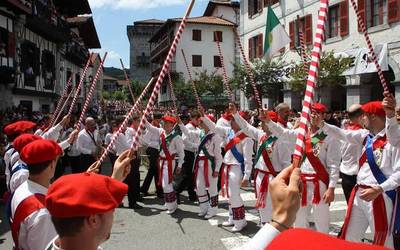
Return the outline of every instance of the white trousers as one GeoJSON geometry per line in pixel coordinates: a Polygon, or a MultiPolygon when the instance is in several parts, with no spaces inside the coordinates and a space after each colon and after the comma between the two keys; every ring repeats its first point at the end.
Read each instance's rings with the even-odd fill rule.
{"type": "MultiPolygon", "coordinates": [[[[369,225],[373,236],[375,232],[374,217],[373,210],[373,206],[372,202],[368,202],[361,199],[359,196],[362,189],[360,188],[357,192],[355,197],[353,206],[348,227],[345,239],[351,241],[356,242],[360,242],[364,236],[366,231],[369,225]]],[[[383,194],[386,210],[386,214],[389,226],[392,219],[393,204],[386,194],[383,194]]],[[[389,228],[387,237],[385,243],[385,247],[394,248],[393,243],[393,237],[392,232],[389,228]]]]}
{"type": "Polygon", "coordinates": [[[204,170],[205,164],[204,160],[200,160],[198,164],[198,170],[196,180],[196,193],[198,197],[200,205],[201,210],[208,208],[210,206],[210,202],[209,197],[219,196],[218,195],[218,186],[217,188],[218,181],[218,177],[214,178],[212,175],[213,172],[210,161],[208,161],[208,176],[207,176],[209,183],[209,187],[207,188],[204,174],[204,170]],[[208,195],[207,193],[208,190],[208,195]]]}
{"type": "MultiPolygon", "coordinates": [[[[175,193],[175,191],[173,187],[173,183],[167,183],[169,182],[168,171],[168,163],[169,162],[165,161],[164,162],[160,160],[160,164],[162,164],[163,162],[162,169],[162,186],[165,198],[164,196],[165,201],[166,199],[165,206],[166,206],[168,210],[172,211],[172,210],[176,209],[177,205],[176,197],[175,195],[175,200],[172,202],[167,202],[168,198],[167,199],[168,194],[175,193]]],[[[173,173],[176,165],[176,163],[174,160],[173,162],[172,167],[172,171],[173,173]]]]}
{"type": "MultiPolygon", "coordinates": [[[[262,225],[268,222],[272,219],[272,207],[271,198],[268,189],[268,192],[265,198],[265,204],[266,204],[264,208],[258,208],[258,209],[260,216],[260,220],[262,224],[262,225]]],[[[256,179],[256,188],[257,192],[259,192],[262,181],[265,175],[266,174],[259,172],[256,179]]],[[[269,184],[273,179],[273,175],[270,174],[269,177],[269,184]]],[[[258,196],[261,194],[257,193],[258,196]]]]}
{"type": "Polygon", "coordinates": [[[301,206],[296,216],[295,227],[300,228],[309,228],[309,222],[308,218],[312,208],[312,215],[314,219],[316,230],[322,233],[329,233],[330,216],[329,209],[329,205],[324,202],[322,198],[327,189],[325,184],[321,181],[319,181],[319,188],[321,200],[320,200],[319,204],[311,204],[314,196],[314,186],[313,182],[307,182],[307,206],[301,206]]]}

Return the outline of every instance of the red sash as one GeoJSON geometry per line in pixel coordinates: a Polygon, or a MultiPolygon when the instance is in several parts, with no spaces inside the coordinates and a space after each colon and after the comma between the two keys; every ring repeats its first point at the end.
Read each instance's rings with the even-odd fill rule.
{"type": "MultiPolygon", "coordinates": [[[[373,150],[375,151],[377,149],[382,149],[387,144],[387,140],[386,133],[384,136],[377,139],[373,142],[373,150]]],[[[359,168],[361,168],[363,166],[367,159],[366,154],[366,150],[364,149],[363,153],[359,160],[359,168]]],[[[367,140],[364,140],[364,145],[366,141],[367,140]]]]}
{"type": "MultiPolygon", "coordinates": [[[[275,177],[277,174],[273,166],[267,151],[265,147],[263,150],[262,148],[262,155],[264,162],[266,165],[270,173],[271,174],[275,177]]],[[[261,140],[261,144],[268,139],[268,136],[264,135],[261,140]]]]}
{"type": "Polygon", "coordinates": [[[307,206],[307,182],[313,182],[314,186],[314,194],[312,202],[312,204],[319,204],[320,200],[321,200],[319,183],[319,179],[317,174],[301,174],[301,180],[303,185],[302,190],[302,196],[301,205],[304,206],[302,207],[307,206]]]}
{"type": "Polygon", "coordinates": [[[195,183],[196,183],[199,167],[199,161],[204,161],[203,170],[204,175],[205,183],[206,188],[209,188],[210,185],[209,182],[208,174],[209,170],[209,161],[207,157],[205,156],[199,156],[196,161],[195,164],[194,175],[194,179],[195,183]]]}
{"type": "Polygon", "coordinates": [[[161,147],[165,155],[165,159],[164,157],[160,157],[159,174],[158,186],[162,186],[162,169],[165,161],[167,161],[168,167],[168,184],[172,183],[173,177],[173,160],[175,159],[175,155],[171,155],[168,149],[166,141],[165,135],[163,132],[160,137],[161,141],[161,147]]]}
{"type": "Polygon", "coordinates": [[[305,154],[307,158],[311,164],[316,173],[318,177],[326,186],[328,189],[329,183],[329,175],[327,171],[322,163],[318,157],[314,155],[313,150],[313,148],[311,142],[311,137],[308,137],[305,141],[305,154]]]}
{"type": "MultiPolygon", "coordinates": [[[[261,169],[256,169],[254,180],[254,186],[255,194],[257,201],[256,200],[255,208],[259,209],[261,208],[265,208],[266,204],[266,196],[268,192],[269,181],[269,177],[272,173],[267,171],[259,170],[261,169]],[[257,187],[256,180],[258,176],[260,173],[264,174],[263,178],[260,184],[260,188],[259,189],[257,193],[257,187]]],[[[275,175],[274,175],[272,176],[277,176],[275,175]]]]}
{"type": "Polygon", "coordinates": [[[221,192],[222,196],[229,198],[230,198],[229,191],[229,175],[232,165],[225,165],[223,164],[221,168],[221,182],[220,180],[221,186],[221,192]],[[226,170],[225,168],[226,166],[226,170]]]}
{"type": "Polygon", "coordinates": [[[231,149],[236,145],[241,142],[241,141],[247,137],[247,135],[243,133],[241,133],[229,141],[227,145],[225,147],[225,152],[229,151],[231,149]]]}
{"type": "Polygon", "coordinates": [[[30,196],[29,196],[22,201],[17,207],[14,214],[11,224],[11,228],[13,240],[15,245],[15,249],[19,249],[19,242],[18,242],[20,227],[22,222],[30,215],[36,211],[45,207],[45,195],[41,194],[34,194],[30,196]]]}
{"type": "MultiPolygon", "coordinates": [[[[374,244],[383,246],[386,240],[388,233],[389,228],[388,223],[388,218],[387,218],[385,202],[383,196],[385,194],[380,194],[377,198],[372,201],[375,229],[374,240],[374,244]]],[[[356,185],[353,189],[348,203],[348,207],[345,218],[340,237],[342,239],[346,239],[346,235],[351,216],[352,208],[354,204],[354,200],[357,192],[359,188],[365,189],[371,187],[363,185],[356,185]]]]}

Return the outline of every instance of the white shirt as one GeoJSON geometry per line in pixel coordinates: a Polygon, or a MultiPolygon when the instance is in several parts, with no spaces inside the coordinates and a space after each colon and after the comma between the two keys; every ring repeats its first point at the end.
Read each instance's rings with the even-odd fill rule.
{"type": "MultiPolygon", "coordinates": [[[[272,152],[271,158],[271,162],[276,172],[280,172],[291,164],[291,156],[293,152],[293,144],[291,144],[286,140],[281,139],[283,138],[278,138],[273,145],[270,145],[272,152]]],[[[258,147],[260,147],[262,143],[262,138],[267,134],[263,131],[254,127],[251,125],[237,113],[233,116],[236,122],[247,135],[253,139],[258,142],[258,147]]],[[[260,159],[255,165],[255,168],[265,171],[268,171],[268,168],[265,163],[261,156],[260,159]]]]}
{"type": "MultiPolygon", "coordinates": [[[[44,249],[48,244],[57,234],[51,220],[51,216],[46,208],[42,208],[28,216],[21,224],[20,227],[19,236],[18,240],[20,249],[29,250],[33,250],[44,249]]],[[[11,216],[14,217],[14,214],[19,204],[28,197],[37,193],[41,194],[46,195],[47,191],[47,188],[29,180],[28,180],[17,188],[14,194],[13,198],[11,202],[11,216]]]]}
{"type": "MultiPolygon", "coordinates": [[[[204,146],[210,156],[214,158],[215,166],[214,172],[219,172],[220,169],[223,161],[221,151],[221,147],[220,147],[222,140],[222,139],[218,134],[214,134],[210,140],[206,142],[204,146]]],[[[199,142],[196,148],[198,148],[201,142],[201,134],[203,133],[201,129],[197,130],[189,130],[186,125],[185,127],[183,124],[179,124],[180,128],[184,136],[190,134],[191,137],[197,136],[199,138],[199,142]]],[[[200,156],[204,156],[205,155],[203,151],[199,152],[197,152],[200,156]]],[[[203,136],[206,136],[212,133],[210,130],[208,133],[203,136]]]]}
{"type": "Polygon", "coordinates": [[[267,222],[254,236],[251,240],[246,243],[246,244],[239,248],[241,250],[262,250],[266,248],[280,233],[281,232],[267,222]]]}
{"type": "MultiPolygon", "coordinates": [[[[315,146],[318,152],[318,157],[321,162],[327,171],[329,175],[329,183],[328,188],[335,188],[336,185],[339,178],[339,167],[341,158],[340,151],[340,141],[334,136],[327,134],[328,135],[324,140],[320,142],[315,146]]],[[[292,129],[286,129],[272,121],[268,123],[269,130],[276,136],[283,139],[294,143],[297,138],[298,132],[299,134],[299,129],[294,130],[292,129]]],[[[306,158],[301,165],[301,172],[304,174],[316,174],[315,170],[307,158],[306,158]]],[[[321,128],[319,130],[309,136],[313,136],[321,132],[321,128]]]]}
{"type": "Polygon", "coordinates": [[[142,138],[143,144],[144,145],[148,147],[154,148],[155,149],[160,150],[160,138],[158,134],[156,133],[151,133],[151,132],[147,130],[143,135],[141,138],[142,138]]]}
{"type": "MultiPolygon", "coordinates": [[[[254,142],[250,137],[246,137],[237,144],[236,143],[236,147],[239,153],[243,156],[244,160],[244,178],[249,180],[251,174],[253,162],[252,159],[253,152],[254,142]]],[[[217,126],[207,117],[203,117],[203,122],[209,127],[211,131],[213,131],[219,135],[223,138],[225,138],[225,144],[229,143],[229,138],[233,138],[244,132],[241,130],[235,133],[231,128],[227,127],[217,126]]],[[[230,149],[227,153],[226,151],[224,156],[223,163],[227,165],[242,165],[234,156],[230,149]]]]}
{"type": "MultiPolygon", "coordinates": [[[[42,250],[64,250],[56,245],[59,244],[58,241],[58,239],[59,239],[58,234],[47,246],[45,249],[42,250]]],[[[97,250],[102,250],[102,248],[100,247],[98,247],[97,250]]]]}
{"type": "Polygon", "coordinates": [[[92,137],[93,136],[94,139],[97,143],[98,141],[98,134],[96,129],[92,135],[89,134],[89,132],[85,129],[84,129],[79,132],[78,137],[76,142],[78,151],[82,154],[91,155],[95,154],[97,151],[97,146],[93,140],[92,137]]]}
{"type": "Polygon", "coordinates": [[[49,129],[44,133],[43,133],[39,135],[45,139],[53,140],[54,141],[58,141],[59,136],[60,137],[63,127],[60,123],[53,127],[52,127],[49,129]]]}
{"type": "MultiPolygon", "coordinates": [[[[177,136],[176,136],[170,141],[168,146],[168,150],[171,155],[175,154],[176,155],[176,159],[178,162],[177,168],[182,168],[182,165],[184,161],[184,155],[185,157],[184,148],[182,137],[179,135],[177,136]]],[[[164,130],[165,129],[155,127],[146,120],[145,125],[148,132],[157,135],[160,137],[162,133],[165,133],[165,137],[169,136],[168,135],[164,130]]],[[[162,149],[160,152],[160,157],[165,157],[165,154],[162,149]]]]}
{"type": "MultiPolygon", "coordinates": [[[[380,168],[380,169],[387,178],[387,180],[381,184],[379,184],[373,175],[370,169],[369,165],[367,161],[361,166],[357,175],[357,184],[372,186],[378,185],[385,191],[392,190],[398,187],[400,183],[400,164],[398,160],[400,156],[400,149],[395,147],[390,144],[390,140],[384,147],[382,151],[378,149],[374,151],[374,154],[376,162],[380,168]],[[378,154],[380,159],[377,158],[378,154]]],[[[332,135],[336,138],[341,140],[345,140],[350,143],[359,145],[363,145],[366,136],[364,132],[360,131],[351,131],[343,130],[334,126],[328,124],[324,124],[323,131],[328,134],[332,135]]],[[[373,137],[373,142],[377,139],[385,135],[387,129],[385,129],[373,137]]]]}
{"type": "Polygon", "coordinates": [[[10,180],[11,171],[10,170],[10,166],[13,166],[19,159],[19,155],[17,151],[13,148],[11,143],[10,143],[6,146],[6,150],[8,148],[5,153],[4,156],[5,168],[6,182],[8,186],[8,184],[10,180]]]}
{"type": "MultiPolygon", "coordinates": [[[[200,138],[199,134],[193,133],[183,133],[182,140],[183,138],[184,146],[185,150],[195,153],[197,150],[198,145],[199,147],[200,142],[200,138]]],[[[190,131],[195,131],[200,132],[201,130],[190,123],[189,123],[184,126],[184,127],[188,129],[190,131]]]]}
{"type": "MultiPolygon", "coordinates": [[[[341,172],[347,175],[357,175],[359,167],[359,160],[361,156],[362,152],[363,145],[361,144],[352,144],[345,141],[341,140],[342,145],[341,146],[341,150],[342,160],[340,166],[340,172],[341,172]]],[[[365,135],[366,137],[369,133],[369,131],[365,129],[360,129],[365,135]]],[[[353,130],[348,130],[351,131],[355,131],[353,130]]]]}
{"type": "MultiPolygon", "coordinates": [[[[8,184],[11,193],[12,193],[22,184],[26,181],[27,181],[29,177],[29,173],[28,169],[20,169],[12,175],[8,184]]],[[[20,158],[14,165],[12,168],[13,171],[18,165],[22,164],[26,166],[26,165],[20,158]]]]}

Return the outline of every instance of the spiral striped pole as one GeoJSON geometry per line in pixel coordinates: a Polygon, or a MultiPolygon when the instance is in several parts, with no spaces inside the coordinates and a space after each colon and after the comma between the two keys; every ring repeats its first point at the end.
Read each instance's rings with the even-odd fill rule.
{"type": "Polygon", "coordinates": [[[198,108],[200,108],[202,107],[199,95],[198,94],[194,81],[192,75],[183,49],[181,49],[181,51],[184,61],[187,71],[189,78],[189,80],[191,84],[193,92],[195,96],[196,101],[198,108]]]}
{"type": "Polygon", "coordinates": [[[91,85],[84,104],[80,117],[76,125],[76,129],[78,129],[79,130],[87,111],[95,89],[96,85],[97,82],[103,69],[103,65],[107,56],[108,53],[106,51],[101,62],[97,70],[91,85]]]}
{"type": "Polygon", "coordinates": [[[61,109],[63,100],[67,94],[69,88],[72,84],[72,75],[71,75],[67,82],[67,83],[64,88],[61,96],[59,100],[58,101],[56,108],[52,116],[52,118],[49,124],[50,124],[49,127],[53,127],[55,123],[55,117],[57,117],[60,110],[61,109]]]}
{"type": "Polygon", "coordinates": [[[56,117],[54,120],[54,124],[51,127],[55,125],[56,124],[63,113],[65,108],[67,105],[70,99],[75,92],[74,89],[76,88],[73,88],[65,100],[56,117]]]}
{"type": "MultiPolygon", "coordinates": [[[[234,99],[232,91],[230,87],[229,80],[227,74],[226,68],[225,67],[224,60],[220,43],[218,37],[215,38],[218,50],[220,60],[223,71],[223,80],[229,97],[232,102],[234,101],[234,99]]],[[[214,35],[215,37],[215,34],[214,35]]]]}
{"type": "Polygon", "coordinates": [[[135,99],[134,94],[132,89],[130,80],[125,68],[123,62],[121,58],[120,57],[120,62],[122,67],[123,73],[124,71],[125,80],[127,81],[128,87],[132,100],[133,103],[135,103],[135,99]]]}
{"type": "Polygon", "coordinates": [[[170,49],[162,67],[161,71],[150,98],[143,115],[141,119],[140,124],[138,130],[133,139],[131,147],[132,151],[136,151],[138,146],[138,140],[142,132],[145,128],[145,117],[150,114],[155,103],[162,83],[171,63],[176,51],[176,47],[181,37],[187,21],[187,19],[193,7],[195,0],[191,0],[184,16],[181,22],[170,49]]]}
{"type": "Polygon", "coordinates": [[[137,99],[135,103],[126,116],[124,120],[118,129],[113,135],[110,142],[107,146],[100,158],[99,161],[99,167],[101,164],[106,158],[108,154],[112,148],[118,136],[122,133],[123,129],[127,127],[129,121],[133,115],[135,111],[137,111],[138,108],[144,97],[147,93],[151,86],[153,82],[154,78],[151,78],[144,89],[141,94],[137,99]]]}
{"type": "Polygon", "coordinates": [[[68,115],[71,115],[73,111],[75,105],[81,89],[89,67],[91,62],[91,58],[93,54],[94,53],[90,53],[89,57],[85,66],[81,77],[78,85],[73,99],[69,110],[68,113],[68,115]]]}
{"type": "Polygon", "coordinates": [[[307,130],[307,124],[309,120],[309,117],[314,95],[314,88],[318,77],[319,65],[322,47],[322,40],[324,32],[326,16],[327,12],[328,4],[329,0],[320,0],[320,5],[319,14],[317,22],[317,27],[314,41],[314,45],[313,50],[311,55],[311,59],[306,88],[303,104],[302,114],[301,115],[299,128],[300,130],[297,137],[294,153],[293,164],[294,167],[300,167],[304,146],[304,141],[306,136],[307,130]]]}
{"type": "Polygon", "coordinates": [[[176,97],[174,92],[173,83],[171,78],[170,71],[168,71],[167,75],[170,88],[172,101],[173,103],[173,107],[175,111],[176,114],[178,112],[176,102],[176,97]]]}
{"type": "Polygon", "coordinates": [[[254,95],[255,98],[260,109],[261,107],[262,109],[262,103],[260,95],[257,89],[257,86],[254,77],[252,69],[248,61],[241,42],[240,39],[239,35],[236,30],[236,28],[233,28],[235,34],[236,40],[236,42],[239,48],[245,67],[248,76],[250,80],[251,85],[253,89],[254,95]]]}
{"type": "Polygon", "coordinates": [[[370,54],[375,65],[377,70],[378,75],[382,85],[385,92],[389,92],[389,89],[388,84],[385,78],[382,70],[378,60],[371,41],[363,18],[362,17],[358,9],[358,7],[355,1],[356,0],[351,0],[352,5],[355,12],[357,16],[358,24],[360,26],[367,44],[370,54]]]}

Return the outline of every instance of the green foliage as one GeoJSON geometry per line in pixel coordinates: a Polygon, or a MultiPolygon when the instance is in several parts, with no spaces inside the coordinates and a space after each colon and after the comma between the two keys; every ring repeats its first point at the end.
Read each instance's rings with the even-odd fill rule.
{"type": "MultiPolygon", "coordinates": [[[[344,71],[348,69],[353,62],[352,58],[339,57],[335,57],[333,50],[328,52],[323,52],[321,56],[320,63],[320,68],[318,80],[317,87],[327,86],[344,85],[345,83],[345,77],[341,76],[344,71]]],[[[299,91],[304,91],[308,74],[308,73],[305,69],[304,63],[298,63],[293,66],[289,74],[290,81],[289,82],[292,90],[299,91]]],[[[309,50],[307,53],[310,54],[309,50]]]]}
{"type": "Polygon", "coordinates": [[[111,99],[111,95],[110,92],[106,91],[102,91],[102,96],[104,100],[110,100],[111,99]]]}
{"type": "MultiPolygon", "coordinates": [[[[258,91],[262,97],[277,98],[283,86],[284,80],[288,73],[289,69],[281,59],[277,60],[269,61],[260,59],[254,61],[253,64],[252,71],[257,88],[258,91]]],[[[246,69],[244,65],[240,64],[234,64],[234,72],[236,77],[232,81],[234,87],[243,91],[248,98],[254,95],[253,87],[252,86],[246,69]]]]}
{"type": "Polygon", "coordinates": [[[123,91],[119,90],[118,90],[112,93],[112,99],[115,100],[120,100],[120,101],[128,99],[126,98],[126,94],[123,91]]]}
{"type": "MultiPolygon", "coordinates": [[[[104,67],[104,71],[103,72],[104,74],[120,80],[125,80],[125,76],[123,70],[118,68],[112,67],[104,67]]],[[[129,75],[129,69],[126,69],[126,71],[129,75]]]]}

